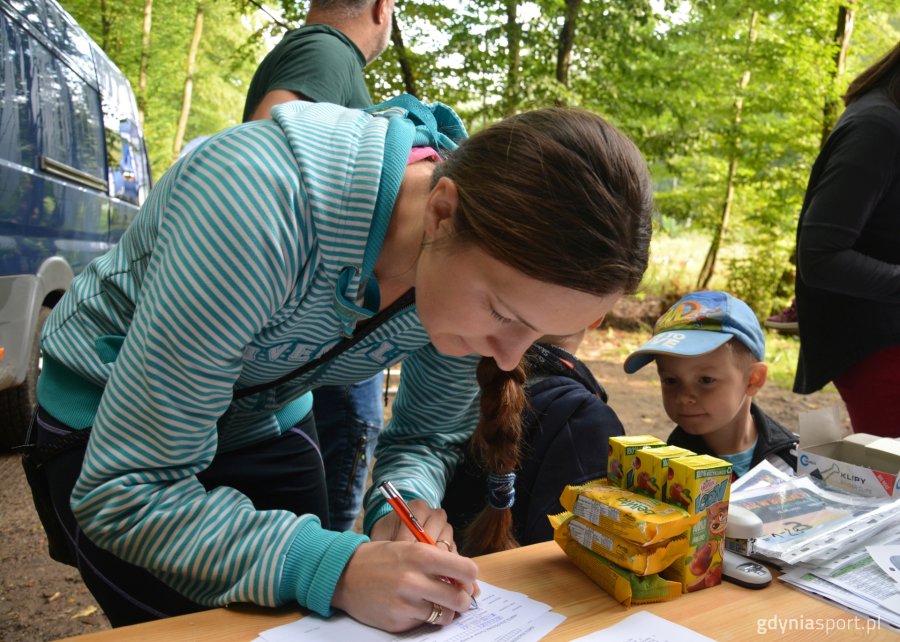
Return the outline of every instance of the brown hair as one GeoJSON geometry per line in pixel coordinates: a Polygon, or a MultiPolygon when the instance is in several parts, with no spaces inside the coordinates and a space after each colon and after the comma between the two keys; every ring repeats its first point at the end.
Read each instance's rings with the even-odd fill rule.
{"type": "Polygon", "coordinates": [[[649,171],[635,144],[597,115],[578,109],[552,108],[523,113],[504,120],[472,136],[435,169],[434,182],[444,175],[455,182],[460,197],[453,225],[457,240],[474,244],[490,256],[537,280],[597,295],[634,291],[638,286],[648,263],[652,208],[652,192],[649,171]]]}
{"type": "Polygon", "coordinates": [[[732,356],[741,368],[748,368],[752,365],[761,361],[745,344],[736,338],[731,338],[725,345],[729,346],[732,356]]]}
{"type": "MultiPolygon", "coordinates": [[[[435,169],[434,182],[444,175],[455,182],[460,197],[454,221],[454,242],[472,243],[492,257],[537,280],[597,295],[636,291],[648,263],[652,208],[652,186],[646,164],[634,144],[599,116],[583,110],[554,108],[523,113],[501,121],[468,139],[435,169]]],[[[503,372],[492,358],[484,358],[478,366],[477,377],[482,390],[480,420],[469,445],[489,477],[488,504],[462,532],[463,553],[474,555],[517,547],[512,531],[512,516],[509,509],[514,498],[514,474],[519,464],[522,413],[526,406],[524,360],[511,372],[503,372]]]]}
{"type": "MultiPolygon", "coordinates": [[[[477,369],[477,378],[482,390],[481,399],[481,416],[470,443],[471,450],[489,475],[508,475],[516,472],[519,463],[522,416],[526,403],[524,384],[526,379],[525,358],[513,371],[502,371],[492,358],[482,358],[477,369]]],[[[488,482],[488,504],[463,530],[460,552],[468,556],[472,556],[515,548],[519,545],[512,532],[512,515],[509,509],[514,498],[514,476],[510,481],[508,491],[503,484],[500,492],[512,492],[512,496],[500,497],[500,505],[493,505],[497,498],[491,497],[492,483],[488,482]],[[507,498],[511,501],[507,505],[502,501],[507,498]]]]}
{"type": "Polygon", "coordinates": [[[889,97],[900,107],[900,40],[896,45],[881,58],[856,77],[850,84],[843,98],[845,105],[848,105],[859,98],[875,86],[884,84],[889,97]]]}

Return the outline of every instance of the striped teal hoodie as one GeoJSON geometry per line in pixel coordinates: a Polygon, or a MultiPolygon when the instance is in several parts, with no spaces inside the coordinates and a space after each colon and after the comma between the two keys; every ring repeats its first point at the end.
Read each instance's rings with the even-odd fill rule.
{"type": "MultiPolygon", "coordinates": [[[[373,312],[354,305],[377,258],[412,144],[453,144],[407,117],[406,110],[394,107],[370,114],[327,104],[295,102],[277,107],[271,120],[249,122],[215,135],[164,174],[119,244],[80,274],[48,320],[41,343],[46,357],[38,389],[39,402],[52,416],[75,428],[94,426],[81,475],[72,495],[72,507],[87,536],[126,561],[145,567],[189,598],[210,607],[245,601],[273,607],[291,601],[328,615],[335,584],[353,551],[367,539],[364,535],[324,531],[316,517],[281,511],[257,511],[246,497],[227,487],[207,492],[194,475],[207,467],[215,455],[279,435],[310,411],[309,390],[318,385],[355,382],[403,359],[403,374],[391,421],[379,441],[375,480],[392,479],[408,498],[423,498],[435,507],[477,418],[475,359],[442,357],[431,345],[413,306],[401,311],[348,352],[293,381],[233,402],[232,390],[273,381],[322,354],[373,312]]],[[[367,528],[388,510],[375,492],[367,498],[367,528]]],[[[445,107],[438,113],[458,138],[465,131],[445,107]]]]}

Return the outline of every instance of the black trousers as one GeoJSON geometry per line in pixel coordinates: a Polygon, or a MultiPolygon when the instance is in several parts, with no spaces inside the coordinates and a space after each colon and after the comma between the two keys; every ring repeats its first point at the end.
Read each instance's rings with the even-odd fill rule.
{"type": "MultiPolygon", "coordinates": [[[[69,499],[80,472],[86,448],[85,444],[56,456],[41,467],[47,479],[53,511],[64,532],[64,537],[85,583],[114,627],[123,626],[208,609],[180,594],[144,569],[131,564],[96,546],[81,531],[70,508],[69,499]]],[[[222,486],[234,488],[247,496],[258,510],[281,509],[300,514],[317,514],[325,528],[329,527],[328,501],[323,464],[313,417],[311,413],[307,418],[279,437],[235,451],[217,454],[208,469],[196,476],[208,491],[222,486]]],[[[72,430],[39,408],[36,420],[37,442],[39,446],[72,430]]]]}

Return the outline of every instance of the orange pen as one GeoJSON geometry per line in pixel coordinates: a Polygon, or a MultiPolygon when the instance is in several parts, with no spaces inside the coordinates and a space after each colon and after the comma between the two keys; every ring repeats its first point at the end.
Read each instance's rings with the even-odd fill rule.
{"type": "MultiPolygon", "coordinates": [[[[390,481],[384,481],[379,485],[379,489],[391,507],[405,525],[414,536],[417,541],[431,545],[436,547],[436,543],[424,529],[402,497],[390,481]]],[[[443,581],[459,586],[457,582],[449,578],[441,577],[443,581]]],[[[471,597],[472,603],[472,607],[477,608],[477,603],[473,595],[471,597]]]]}

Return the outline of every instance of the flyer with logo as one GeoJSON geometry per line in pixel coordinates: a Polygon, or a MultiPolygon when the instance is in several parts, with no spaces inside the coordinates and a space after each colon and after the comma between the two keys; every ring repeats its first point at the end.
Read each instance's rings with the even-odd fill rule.
{"type": "Polygon", "coordinates": [[[859,542],[871,533],[892,525],[896,528],[900,523],[900,502],[889,498],[866,498],[824,490],[807,477],[792,479],[774,486],[760,487],[732,494],[731,502],[756,514],[762,521],[764,535],[753,542],[754,553],[790,564],[806,561],[828,559],[839,553],[841,548],[859,542]]]}

